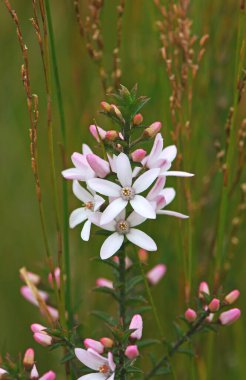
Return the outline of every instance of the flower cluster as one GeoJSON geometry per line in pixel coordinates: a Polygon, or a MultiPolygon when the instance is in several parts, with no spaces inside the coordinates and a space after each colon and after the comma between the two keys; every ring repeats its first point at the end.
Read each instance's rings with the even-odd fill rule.
{"type": "Polygon", "coordinates": [[[170,170],[177,153],[177,148],[173,145],[164,148],[163,138],[159,132],[162,126],[160,122],[156,122],[145,128],[139,142],[147,140],[155,136],[154,141],[149,153],[141,148],[134,150],[130,149],[136,144],[131,142],[131,135],[137,127],[138,130],[143,119],[137,113],[131,120],[127,121],[128,113],[124,117],[120,110],[113,104],[102,102],[102,106],[106,115],[117,121],[121,128],[121,132],[113,131],[106,131],[95,125],[90,126],[90,131],[104,152],[104,159],[94,153],[87,144],[83,144],[82,153],[74,152],[71,157],[74,167],[63,171],[62,175],[69,180],[73,180],[73,191],[76,197],[82,202],[82,206],[73,211],[70,216],[70,227],[73,228],[79,224],[84,222],[80,237],[87,242],[90,237],[91,226],[95,225],[111,233],[104,242],[101,248],[100,255],[102,259],[107,259],[120,250],[124,242],[128,241],[141,248],[150,251],[157,251],[157,246],[153,239],[144,232],[136,228],[148,219],[156,219],[157,215],[170,215],[182,218],[187,218],[187,216],[178,212],[164,209],[173,201],[175,194],[175,189],[165,186],[167,176],[190,177],[194,175],[187,172],[170,170]]]}
{"type": "MultiPolygon", "coordinates": [[[[84,345],[86,349],[78,348],[75,349],[75,355],[85,366],[96,372],[80,377],[80,379],[89,379],[93,380],[100,379],[114,380],[116,371],[117,365],[114,360],[114,351],[118,349],[114,347],[115,343],[111,338],[105,337],[100,339],[100,341],[88,338],[84,340],[84,345]],[[105,352],[107,356],[102,356],[105,352]]],[[[129,326],[130,335],[129,338],[129,343],[126,347],[124,351],[125,356],[131,361],[133,361],[139,355],[139,351],[136,342],[142,338],[143,323],[141,315],[133,315],[133,317],[129,326]]]]}
{"type": "MultiPolygon", "coordinates": [[[[211,323],[225,325],[229,325],[235,322],[240,317],[241,313],[240,309],[236,308],[227,308],[232,304],[239,298],[240,292],[236,289],[232,291],[221,299],[211,296],[209,287],[207,283],[204,281],[199,284],[198,296],[200,300],[203,309],[207,315],[205,319],[206,323],[211,323]],[[228,309],[225,311],[221,311],[225,308],[228,309]]],[[[188,308],[184,315],[186,320],[190,323],[192,323],[196,321],[198,317],[198,312],[192,308],[188,308]]]]}

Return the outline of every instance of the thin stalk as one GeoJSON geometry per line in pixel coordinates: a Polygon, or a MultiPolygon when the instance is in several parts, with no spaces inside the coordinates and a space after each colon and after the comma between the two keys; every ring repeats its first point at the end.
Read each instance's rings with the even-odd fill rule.
{"type": "MultiPolygon", "coordinates": [[[[124,248],[120,251],[119,260],[119,274],[120,290],[119,311],[120,322],[122,326],[123,330],[125,330],[126,326],[126,309],[125,305],[126,297],[126,272],[125,257],[126,257],[125,253],[125,249],[124,248]]],[[[125,361],[124,346],[120,343],[119,350],[119,366],[120,380],[125,380],[126,376],[124,368],[125,361]]]]}
{"type": "Polygon", "coordinates": [[[144,378],[144,380],[147,380],[153,377],[156,373],[162,366],[166,364],[168,367],[169,365],[169,360],[178,350],[185,342],[189,341],[192,336],[197,332],[206,318],[209,314],[211,312],[207,311],[204,311],[201,315],[199,319],[193,324],[186,334],[185,334],[173,344],[168,354],[163,356],[153,368],[144,378]]]}
{"type": "MultiPolygon", "coordinates": [[[[67,184],[64,180],[62,183],[62,192],[63,214],[63,229],[64,251],[64,259],[66,278],[66,290],[65,297],[66,309],[68,313],[68,327],[71,328],[73,323],[73,317],[71,301],[71,274],[69,250],[69,243],[68,220],[68,197],[67,184]]],[[[52,19],[50,7],[49,0],[44,0],[47,16],[47,20],[49,32],[51,55],[51,59],[53,67],[54,77],[54,82],[58,105],[59,114],[60,118],[60,122],[62,141],[62,147],[63,153],[66,149],[66,138],[65,117],[64,110],[61,87],[58,67],[56,55],[55,43],[52,19]]]]}

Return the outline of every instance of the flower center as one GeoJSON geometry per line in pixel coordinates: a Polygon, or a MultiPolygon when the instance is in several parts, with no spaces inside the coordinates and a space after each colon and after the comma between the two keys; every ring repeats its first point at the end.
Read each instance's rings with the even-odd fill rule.
{"type": "Polygon", "coordinates": [[[105,364],[106,365],[102,365],[99,369],[99,372],[104,374],[108,374],[110,370],[109,366],[105,364]]]}
{"type": "Polygon", "coordinates": [[[129,223],[125,220],[121,220],[117,222],[116,229],[119,234],[125,234],[129,232],[130,228],[130,227],[129,223]]]}
{"type": "Polygon", "coordinates": [[[92,210],[94,206],[93,202],[89,201],[90,202],[85,203],[85,208],[90,209],[88,210],[92,210]]]}
{"type": "Polygon", "coordinates": [[[134,198],[135,194],[135,192],[133,188],[129,187],[125,187],[121,189],[121,196],[123,200],[130,200],[134,198]]]}

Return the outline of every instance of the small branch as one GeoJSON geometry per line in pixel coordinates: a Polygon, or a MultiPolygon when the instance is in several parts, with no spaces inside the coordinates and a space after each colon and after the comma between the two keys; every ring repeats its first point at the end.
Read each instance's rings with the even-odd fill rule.
{"type": "Polygon", "coordinates": [[[208,311],[204,311],[202,315],[200,317],[191,327],[185,335],[184,335],[178,340],[174,343],[168,354],[163,356],[159,361],[153,368],[144,378],[144,380],[147,380],[154,376],[156,373],[165,363],[169,365],[169,358],[171,358],[185,342],[189,341],[189,340],[199,329],[206,318],[210,313],[209,309],[208,311]]]}

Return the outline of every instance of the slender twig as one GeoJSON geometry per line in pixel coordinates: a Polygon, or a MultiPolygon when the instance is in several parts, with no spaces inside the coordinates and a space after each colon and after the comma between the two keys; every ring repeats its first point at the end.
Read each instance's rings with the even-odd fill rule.
{"type": "Polygon", "coordinates": [[[203,323],[206,318],[210,313],[209,309],[208,311],[203,312],[200,317],[191,327],[187,332],[186,334],[185,334],[174,343],[169,351],[169,353],[163,356],[152,369],[144,378],[144,380],[147,380],[153,377],[156,373],[162,366],[166,364],[169,368],[169,360],[178,350],[185,342],[189,341],[192,336],[197,332],[203,323]]]}
{"type": "MultiPolygon", "coordinates": [[[[120,251],[119,258],[119,281],[120,285],[119,294],[120,297],[119,302],[119,312],[120,322],[122,326],[123,330],[125,330],[126,326],[126,304],[125,306],[126,300],[126,275],[125,254],[125,250],[124,248],[120,251]]],[[[119,369],[120,379],[123,380],[126,378],[124,366],[125,361],[124,346],[120,343],[119,350],[119,369]]]]}

